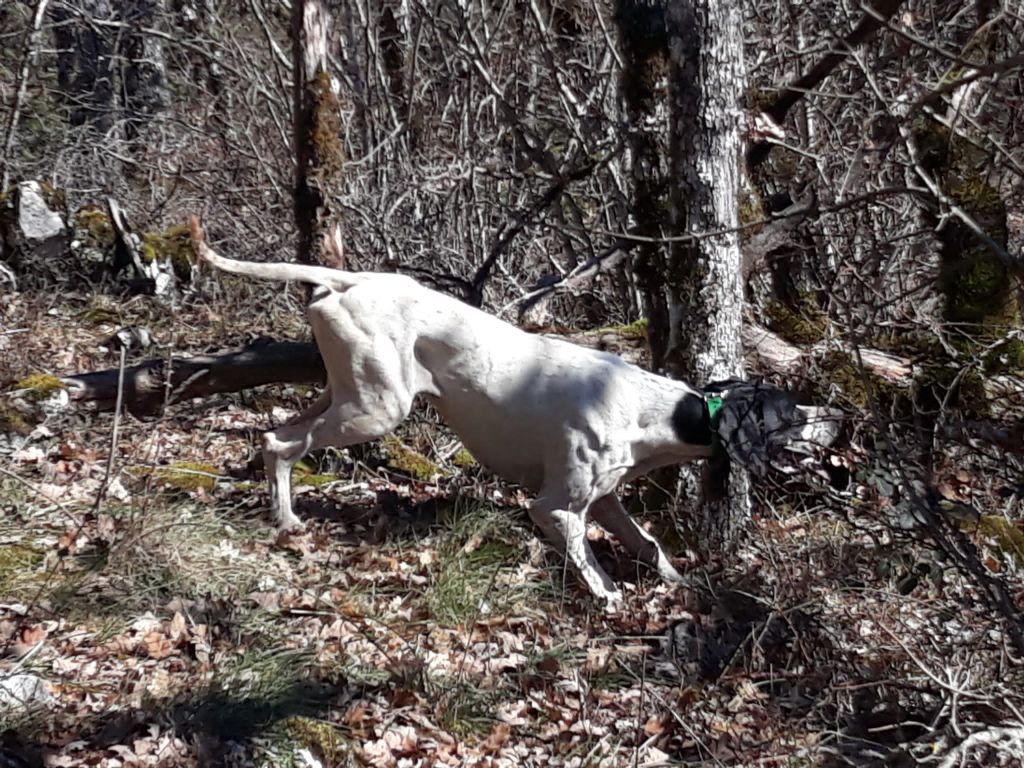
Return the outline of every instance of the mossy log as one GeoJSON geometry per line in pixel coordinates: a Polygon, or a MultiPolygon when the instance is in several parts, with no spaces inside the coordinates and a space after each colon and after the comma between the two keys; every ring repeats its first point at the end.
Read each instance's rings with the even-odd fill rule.
{"type": "MultiPolygon", "coordinates": [[[[806,371],[811,358],[834,350],[835,342],[821,342],[808,346],[800,346],[791,343],[764,327],[756,324],[745,324],[742,331],[742,337],[748,360],[757,369],[763,369],[789,376],[794,376],[806,371]]],[[[870,349],[855,350],[863,368],[869,373],[896,384],[910,384],[913,376],[913,368],[910,360],[882,351],[870,349]]],[[[855,349],[849,347],[843,350],[853,355],[855,349]]]]}

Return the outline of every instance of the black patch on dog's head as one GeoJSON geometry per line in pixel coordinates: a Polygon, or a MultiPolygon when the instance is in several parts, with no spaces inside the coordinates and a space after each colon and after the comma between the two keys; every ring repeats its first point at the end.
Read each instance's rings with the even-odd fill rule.
{"type": "Polygon", "coordinates": [[[695,394],[686,394],[677,403],[673,411],[671,419],[672,426],[675,436],[682,442],[693,445],[710,445],[712,441],[712,434],[709,414],[707,406],[703,398],[695,394]]]}

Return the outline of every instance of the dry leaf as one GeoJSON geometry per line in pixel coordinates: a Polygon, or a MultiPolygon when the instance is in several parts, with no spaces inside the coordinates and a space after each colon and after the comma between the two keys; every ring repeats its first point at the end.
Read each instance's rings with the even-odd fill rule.
{"type": "Polygon", "coordinates": [[[496,722],[492,726],[488,735],[482,745],[483,749],[489,753],[494,753],[501,749],[508,740],[510,735],[510,726],[503,722],[496,722]]]}
{"type": "Polygon", "coordinates": [[[152,659],[159,660],[168,657],[176,652],[174,645],[168,637],[162,633],[157,631],[152,631],[145,636],[143,640],[143,647],[147,655],[152,659]]]}

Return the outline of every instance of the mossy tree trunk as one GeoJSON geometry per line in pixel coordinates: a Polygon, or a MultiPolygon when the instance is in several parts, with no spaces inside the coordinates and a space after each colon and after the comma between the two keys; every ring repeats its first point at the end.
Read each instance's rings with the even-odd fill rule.
{"type": "Polygon", "coordinates": [[[938,124],[921,121],[914,135],[920,169],[938,188],[936,206],[930,218],[936,229],[940,247],[938,284],[943,298],[943,345],[935,345],[935,352],[923,374],[921,408],[931,418],[940,416],[941,407],[958,407],[969,414],[986,412],[989,406],[980,397],[982,376],[997,373],[1019,373],[1024,367],[1024,342],[1009,333],[1021,327],[1021,310],[1018,302],[1019,274],[1008,254],[1007,206],[992,181],[985,176],[983,169],[991,166],[991,158],[977,145],[938,124]]]}
{"type": "MultiPolygon", "coordinates": [[[[741,144],[741,104],[744,80],[741,12],[737,4],[698,0],[669,0],[667,16],[670,52],[670,104],[671,216],[674,238],[659,291],[668,310],[668,335],[663,353],[664,366],[671,375],[699,384],[744,375],[741,335],[743,299],[742,262],[738,239],[741,144]]],[[[725,488],[711,489],[697,482],[696,469],[683,468],[684,489],[698,521],[698,545],[711,554],[730,542],[747,523],[750,509],[746,476],[735,466],[725,488]],[[698,502],[700,485],[704,486],[703,503],[698,502]]]]}
{"type": "Polygon", "coordinates": [[[297,260],[305,263],[328,262],[321,251],[322,236],[335,222],[331,220],[336,214],[330,207],[330,191],[339,189],[344,162],[340,108],[336,84],[330,74],[328,58],[328,38],[331,25],[329,15],[321,0],[295,0],[292,4],[292,41],[293,45],[294,109],[293,139],[296,156],[296,174],[294,194],[294,214],[297,231],[297,260]]]}

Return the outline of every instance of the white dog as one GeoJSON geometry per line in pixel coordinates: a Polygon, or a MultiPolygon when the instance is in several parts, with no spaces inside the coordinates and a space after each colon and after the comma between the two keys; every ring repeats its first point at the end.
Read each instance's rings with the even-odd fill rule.
{"type": "Polygon", "coordinates": [[[831,438],[812,423],[818,410],[796,406],[782,391],[733,381],[711,398],[686,384],[655,375],[607,353],[532,334],[398,274],[345,272],[323,267],[285,263],[252,263],[223,258],[206,245],[197,221],[192,219],[193,240],[200,257],[219,270],[252,277],[316,285],[306,312],[326,368],[328,385],[315,403],[290,422],[263,435],[263,446],[272,510],[280,527],[302,526],[291,507],[291,466],[311,451],[330,446],[344,447],[385,436],[407,417],[418,395],[430,402],[483,466],[537,494],[528,514],[550,540],[563,549],[589,589],[611,607],[621,601],[621,593],[596,560],[586,536],[587,515],[613,534],[633,556],[651,565],[666,581],[682,580],[658,542],[629,516],[613,493],[620,484],[659,467],[709,456],[720,438],[732,457],[748,465],[762,463],[769,448],[804,446],[808,440],[831,438]]]}

